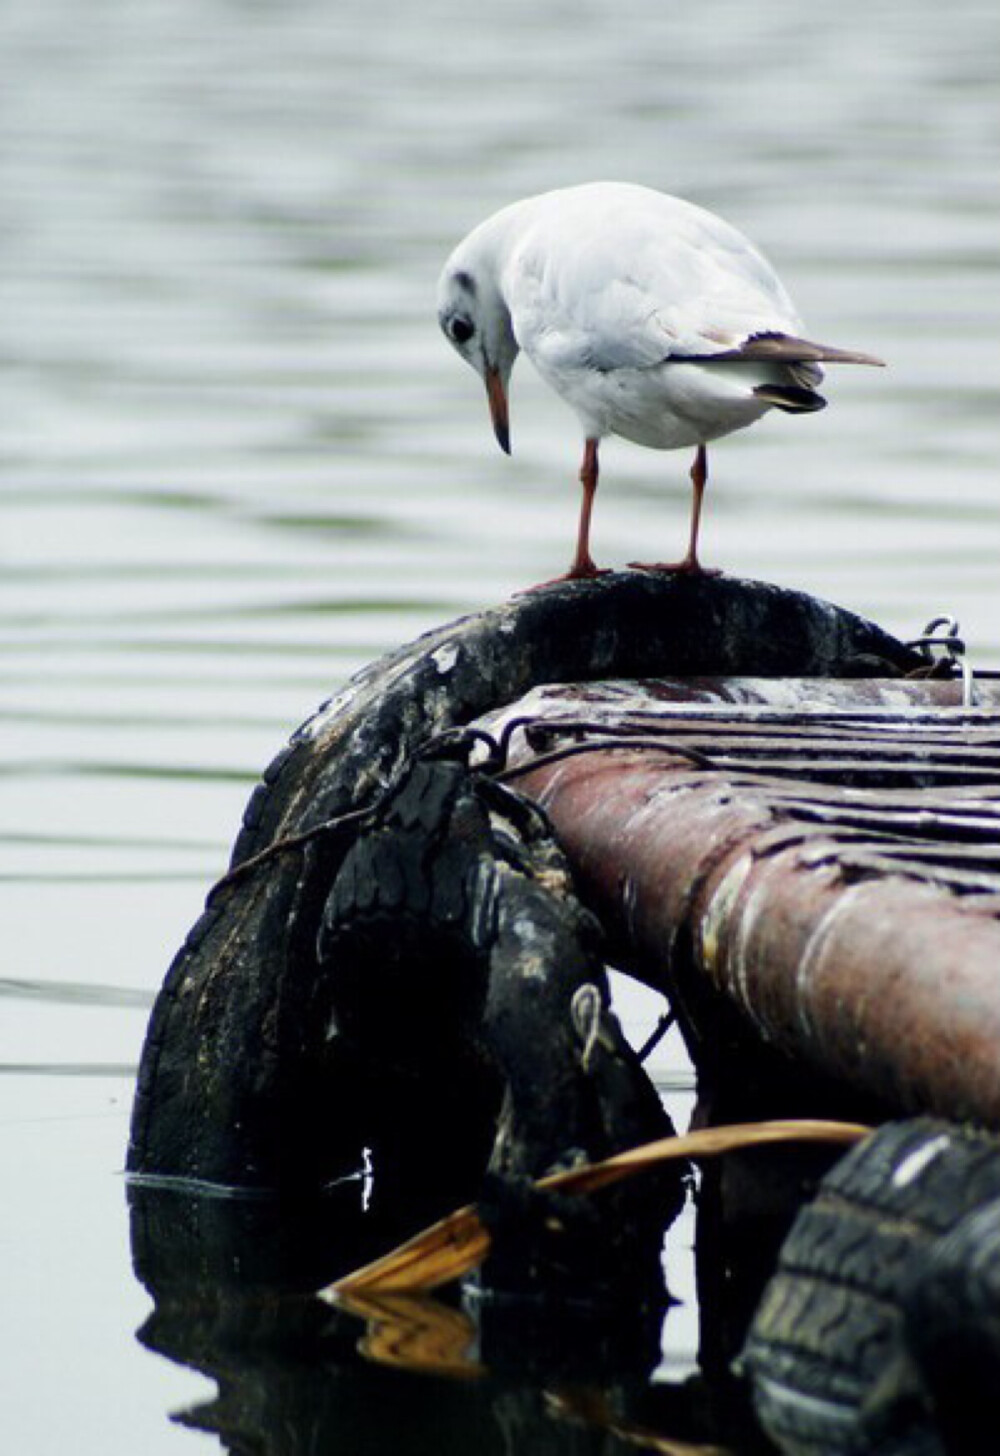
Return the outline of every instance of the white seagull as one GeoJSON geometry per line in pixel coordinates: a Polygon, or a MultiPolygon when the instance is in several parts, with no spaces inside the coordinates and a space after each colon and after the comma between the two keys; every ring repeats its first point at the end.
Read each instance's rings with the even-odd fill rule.
{"type": "Polygon", "coordinates": [[[881,359],[808,341],[790,297],[769,263],[743,234],[714,214],[681,199],[637,185],[601,181],[548,192],[511,204],[482,222],[454,249],[441,274],[438,300],[439,322],[448,339],[485,382],[496,439],[510,453],[507,390],[514,361],[522,348],[546,382],[577,412],[586,439],[580,476],[583,494],[575,555],[564,580],[600,575],[589,549],[590,520],[598,479],[598,443],[610,433],[658,450],[695,446],[693,504],[687,553],[678,563],[631,563],[646,570],[704,572],[697,555],[699,518],[707,474],[706,443],[752,424],[773,407],[794,414],[820,410],[827,403],[815,389],[824,376],[819,361],[881,365],[881,359]]]}

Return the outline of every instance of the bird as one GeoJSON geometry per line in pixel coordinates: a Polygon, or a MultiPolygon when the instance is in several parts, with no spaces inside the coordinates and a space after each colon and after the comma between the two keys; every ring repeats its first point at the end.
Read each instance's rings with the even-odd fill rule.
{"type": "Polygon", "coordinates": [[[598,483],[600,441],[611,434],[653,449],[695,448],[688,550],[677,562],[630,562],[635,569],[717,575],[698,560],[698,540],[702,501],[708,477],[707,443],[754,423],[772,409],[803,415],[826,407],[819,390],[825,362],[882,366],[883,361],[869,354],[808,341],[790,295],[763,254],[736,228],[703,207],[643,185],[604,181],[559,188],[509,204],[480,223],[455,247],[442,270],[438,287],[438,322],[447,339],[485,384],[494,433],[503,452],[511,454],[508,395],[512,367],[522,349],[546,383],[575,411],[583,430],[582,495],[575,552],[562,581],[603,576],[590,551],[591,518],[598,483]]]}

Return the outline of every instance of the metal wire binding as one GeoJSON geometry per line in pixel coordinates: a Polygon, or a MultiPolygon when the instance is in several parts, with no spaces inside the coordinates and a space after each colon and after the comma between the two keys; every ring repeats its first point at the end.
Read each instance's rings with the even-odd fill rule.
{"type": "Polygon", "coordinates": [[[918,637],[909,641],[906,645],[919,651],[931,667],[944,665],[961,674],[962,682],[962,707],[967,708],[975,707],[975,672],[966,656],[966,643],[960,635],[960,627],[958,619],[948,614],[942,614],[931,619],[918,637]]]}
{"type": "Polygon", "coordinates": [[[505,760],[500,759],[501,747],[493,736],[483,730],[471,726],[446,729],[420,742],[405,756],[388,781],[377,790],[368,804],[325,819],[302,831],[285,836],[273,841],[260,851],[235,865],[212,885],[206,898],[206,908],[210,908],[220,893],[255,873],[261,867],[290,851],[305,848],[317,840],[370,822],[383,804],[389,800],[401,775],[420,759],[448,752],[465,754],[469,758],[476,743],[482,744],[486,751],[486,760],[482,766],[484,772],[495,771],[505,760]]]}
{"type": "MultiPolygon", "coordinates": [[[[711,757],[691,747],[673,742],[668,736],[658,737],[655,723],[607,723],[582,719],[549,719],[528,713],[507,719],[498,736],[471,725],[454,726],[430,735],[406,754],[389,783],[382,786],[369,804],[332,817],[303,831],[275,841],[229,870],[211,888],[205,902],[209,908],[218,894],[287,851],[303,848],[320,838],[370,821],[392,793],[397,776],[419,759],[443,752],[464,752],[470,760],[476,744],[484,751],[484,758],[469,766],[505,784],[534,770],[577,755],[622,748],[667,752],[711,771],[720,767],[711,757]],[[521,730],[537,756],[512,768],[508,767],[512,739],[521,730]],[[546,751],[543,746],[564,736],[577,739],[566,746],[546,751]]],[[[962,708],[975,707],[975,671],[965,656],[966,647],[957,618],[944,613],[930,620],[920,635],[904,644],[921,653],[930,671],[944,667],[962,675],[962,708]]],[[[996,678],[1000,673],[979,670],[980,678],[996,678]]]]}

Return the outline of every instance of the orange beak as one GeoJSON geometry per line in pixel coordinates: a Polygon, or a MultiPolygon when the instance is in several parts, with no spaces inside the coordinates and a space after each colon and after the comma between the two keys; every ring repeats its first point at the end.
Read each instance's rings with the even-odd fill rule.
{"type": "Polygon", "coordinates": [[[487,366],[485,380],[491,418],[496,439],[502,450],[509,455],[510,450],[509,422],[507,397],[499,371],[495,367],[487,366]]]}

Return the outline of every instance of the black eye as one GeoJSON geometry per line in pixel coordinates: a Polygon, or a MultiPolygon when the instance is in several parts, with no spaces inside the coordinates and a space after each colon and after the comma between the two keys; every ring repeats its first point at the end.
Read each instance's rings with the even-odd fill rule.
{"type": "Polygon", "coordinates": [[[464,344],[472,338],[475,332],[475,327],[469,319],[458,315],[449,324],[449,335],[457,344],[464,344]]]}

